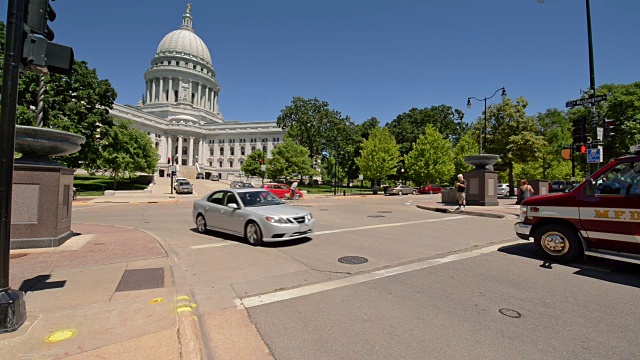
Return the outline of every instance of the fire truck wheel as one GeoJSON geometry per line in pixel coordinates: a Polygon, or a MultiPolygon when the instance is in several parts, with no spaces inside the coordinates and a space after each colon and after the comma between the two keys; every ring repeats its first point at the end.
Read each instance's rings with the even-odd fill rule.
{"type": "Polygon", "coordinates": [[[541,227],[535,234],[534,241],[537,247],[544,256],[550,259],[561,262],[567,262],[575,260],[582,253],[582,248],[575,231],[565,226],[553,224],[549,224],[541,227]]]}

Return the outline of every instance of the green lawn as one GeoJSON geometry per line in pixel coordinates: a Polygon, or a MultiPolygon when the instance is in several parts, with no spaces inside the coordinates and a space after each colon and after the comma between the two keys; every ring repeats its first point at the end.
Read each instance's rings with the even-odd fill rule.
{"type": "MultiPolygon", "coordinates": [[[[74,186],[77,190],[77,196],[103,196],[105,190],[114,190],[114,184],[113,179],[107,176],[102,176],[74,175],[74,186]]],[[[117,181],[117,190],[143,190],[147,188],[147,185],[130,182],[128,179],[117,181]]]]}

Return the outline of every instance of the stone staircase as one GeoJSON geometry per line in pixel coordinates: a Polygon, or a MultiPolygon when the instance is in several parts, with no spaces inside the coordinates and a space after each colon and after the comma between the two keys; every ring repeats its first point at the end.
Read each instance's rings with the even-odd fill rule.
{"type": "Polygon", "coordinates": [[[183,165],[179,167],[179,172],[178,176],[183,178],[190,179],[196,179],[197,171],[196,167],[194,166],[187,166],[183,165]]]}

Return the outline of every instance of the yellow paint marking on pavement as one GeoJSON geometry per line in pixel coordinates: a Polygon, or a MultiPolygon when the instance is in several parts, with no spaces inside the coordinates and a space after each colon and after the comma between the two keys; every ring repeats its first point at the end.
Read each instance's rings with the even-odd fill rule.
{"type": "Polygon", "coordinates": [[[192,307],[190,306],[181,306],[177,308],[177,312],[179,313],[185,311],[193,311],[192,307]]]}
{"type": "Polygon", "coordinates": [[[180,296],[176,297],[176,300],[189,300],[189,301],[191,300],[189,296],[185,295],[180,296]]]}
{"type": "Polygon", "coordinates": [[[147,303],[151,304],[155,304],[163,302],[165,300],[162,298],[156,298],[152,299],[147,303]]]}
{"type": "Polygon", "coordinates": [[[46,337],[45,341],[49,343],[54,343],[68,339],[72,337],[76,334],[76,330],[68,329],[64,329],[66,330],[60,330],[53,333],[46,337]]]}

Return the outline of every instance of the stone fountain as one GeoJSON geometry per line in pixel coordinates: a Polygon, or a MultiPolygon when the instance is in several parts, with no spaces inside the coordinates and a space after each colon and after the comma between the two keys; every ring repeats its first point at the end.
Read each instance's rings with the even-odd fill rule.
{"type": "Polygon", "coordinates": [[[467,205],[484,206],[498,206],[497,194],[498,172],[493,170],[493,165],[500,160],[499,155],[487,154],[482,154],[463,157],[466,163],[476,167],[472,170],[463,174],[467,182],[466,195],[466,201],[467,205]]]}
{"type": "Polygon", "coordinates": [[[73,235],[70,229],[71,223],[74,169],[70,169],[51,159],[52,156],[59,156],[71,154],[79,151],[86,138],[82,136],[62,131],[39,127],[17,126],[16,133],[15,150],[23,156],[14,161],[11,226],[11,249],[54,247],[61,245],[73,235]]]}

